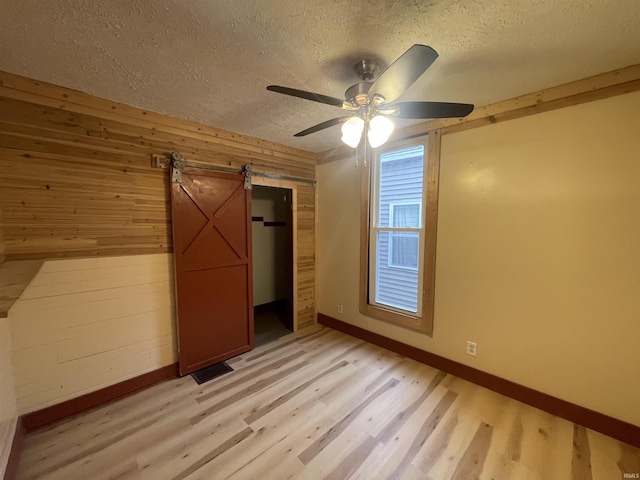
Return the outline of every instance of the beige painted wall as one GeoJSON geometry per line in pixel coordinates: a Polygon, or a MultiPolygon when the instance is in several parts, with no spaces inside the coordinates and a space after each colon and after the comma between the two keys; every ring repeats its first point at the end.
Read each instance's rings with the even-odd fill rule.
{"type": "Polygon", "coordinates": [[[359,174],[352,161],[333,162],[319,166],[319,260],[318,277],[319,311],[347,322],[640,426],[640,367],[638,343],[640,333],[640,93],[634,93],[445,136],[442,141],[434,335],[429,338],[358,314],[359,174]],[[478,355],[475,359],[464,354],[467,339],[478,343],[478,355]],[[337,314],[338,303],[344,304],[344,315],[337,314]]]}
{"type": "Polygon", "coordinates": [[[128,379],[173,363],[177,361],[175,335],[172,257],[169,253],[131,256],[46,261],[39,272],[10,311],[9,318],[13,341],[12,357],[19,414],[41,409],[128,379]]]}
{"type": "Polygon", "coordinates": [[[17,414],[16,394],[14,384],[13,372],[11,358],[11,336],[9,326],[9,322],[7,318],[0,318],[0,478],[4,478],[5,471],[15,431],[17,414]]]}
{"type": "MultiPolygon", "coordinates": [[[[286,238],[287,228],[283,226],[265,226],[263,221],[252,222],[253,291],[254,305],[260,305],[272,302],[287,297],[286,284],[286,257],[287,249],[286,238]]],[[[284,198],[285,191],[277,188],[254,186],[252,192],[252,217],[263,217],[265,222],[284,222],[289,221],[290,214],[286,211],[287,204],[284,198]]]]}

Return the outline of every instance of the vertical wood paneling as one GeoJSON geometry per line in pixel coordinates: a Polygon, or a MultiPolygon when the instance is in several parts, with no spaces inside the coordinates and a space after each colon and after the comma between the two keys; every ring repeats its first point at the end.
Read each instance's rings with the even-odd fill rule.
{"type": "Polygon", "coordinates": [[[315,322],[314,310],[315,302],[315,198],[314,187],[302,183],[297,190],[297,225],[295,241],[297,245],[296,256],[297,281],[296,285],[297,301],[297,317],[298,327],[301,328],[315,322]]]}
{"type": "Polygon", "coordinates": [[[125,380],[176,362],[172,258],[167,254],[46,261],[39,272],[10,311],[9,318],[13,340],[12,357],[18,408],[20,414],[40,409],[125,380]]]}

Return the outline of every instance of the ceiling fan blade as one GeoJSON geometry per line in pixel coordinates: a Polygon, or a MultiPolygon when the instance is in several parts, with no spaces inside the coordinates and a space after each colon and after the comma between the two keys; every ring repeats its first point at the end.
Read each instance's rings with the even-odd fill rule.
{"type": "Polygon", "coordinates": [[[435,102],[428,102],[402,102],[391,105],[385,105],[381,112],[385,114],[385,110],[397,109],[398,113],[389,113],[399,118],[412,119],[446,118],[463,117],[471,113],[474,109],[474,105],[461,103],[435,102]]]}
{"type": "Polygon", "coordinates": [[[438,57],[437,51],[428,46],[416,44],[411,47],[381,74],[371,87],[368,93],[371,98],[375,94],[383,96],[386,104],[392,102],[396,99],[420,77],[438,57]]]}
{"type": "Polygon", "coordinates": [[[311,92],[304,91],[276,85],[267,86],[267,90],[287,95],[309,100],[342,108],[344,103],[341,99],[311,92]]]}
{"type": "Polygon", "coordinates": [[[331,119],[311,127],[298,133],[294,134],[295,137],[300,137],[305,136],[336,125],[343,123],[352,117],[348,116],[346,117],[342,117],[331,119]]]}

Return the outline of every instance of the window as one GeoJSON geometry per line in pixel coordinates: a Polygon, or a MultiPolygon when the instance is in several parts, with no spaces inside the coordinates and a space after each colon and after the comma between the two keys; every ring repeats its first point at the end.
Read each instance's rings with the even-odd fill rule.
{"type": "Polygon", "coordinates": [[[439,153],[439,135],[429,139],[429,152],[425,141],[391,145],[377,151],[367,170],[363,172],[362,232],[361,255],[362,262],[360,310],[366,315],[407,327],[430,333],[433,313],[433,277],[435,261],[435,216],[437,212],[437,183],[433,184],[433,179],[437,180],[439,153]],[[428,189],[427,179],[432,179],[428,189]]]}

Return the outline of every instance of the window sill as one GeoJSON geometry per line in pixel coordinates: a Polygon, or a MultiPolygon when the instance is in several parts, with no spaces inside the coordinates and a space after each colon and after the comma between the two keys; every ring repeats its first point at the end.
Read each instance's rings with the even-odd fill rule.
{"type": "Polygon", "coordinates": [[[433,330],[432,322],[423,317],[416,317],[410,316],[369,304],[361,304],[359,309],[361,314],[374,319],[383,321],[390,324],[431,336],[432,336],[433,330]]]}

